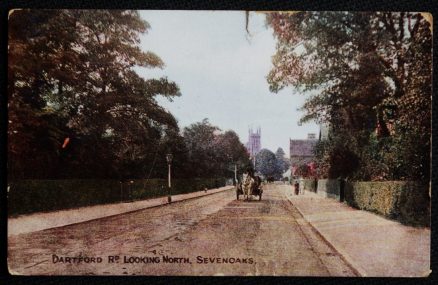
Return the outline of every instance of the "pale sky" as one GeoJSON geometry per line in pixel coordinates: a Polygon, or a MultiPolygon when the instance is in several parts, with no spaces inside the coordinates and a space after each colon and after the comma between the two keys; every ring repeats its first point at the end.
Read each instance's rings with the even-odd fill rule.
{"type": "Polygon", "coordinates": [[[261,146],[275,152],[279,146],[289,155],[289,139],[306,139],[308,133],[319,133],[319,128],[314,122],[298,126],[297,122],[302,115],[297,109],[304,103],[305,95],[296,93],[292,88],[288,88],[277,94],[270,92],[266,77],[272,65],[271,58],[275,52],[275,41],[272,34],[272,29],[266,27],[264,14],[250,13],[249,29],[251,36],[247,35],[245,28],[245,13],[240,11],[140,11],[141,17],[151,25],[151,29],[142,38],[141,48],[145,51],[153,51],[165,62],[165,68],[152,70],[142,68],[137,71],[146,78],[166,76],[179,85],[182,95],[171,102],[163,98],[159,99],[160,104],[169,110],[177,119],[181,129],[207,117],[211,124],[220,127],[223,131],[231,129],[237,133],[244,144],[248,141],[248,127],[261,128],[261,146]]]}

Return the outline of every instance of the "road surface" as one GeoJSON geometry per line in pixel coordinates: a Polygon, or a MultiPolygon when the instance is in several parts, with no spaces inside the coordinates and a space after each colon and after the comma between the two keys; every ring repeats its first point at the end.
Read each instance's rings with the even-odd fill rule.
{"type": "Polygon", "coordinates": [[[158,207],[63,227],[8,237],[8,265],[11,273],[29,275],[208,275],[236,275],[241,276],[252,275],[279,276],[355,276],[354,270],[345,263],[339,254],[324,241],[300,215],[286,197],[285,191],[292,191],[288,186],[266,185],[262,201],[255,198],[251,201],[236,201],[234,191],[227,191],[203,197],[158,207]]]}

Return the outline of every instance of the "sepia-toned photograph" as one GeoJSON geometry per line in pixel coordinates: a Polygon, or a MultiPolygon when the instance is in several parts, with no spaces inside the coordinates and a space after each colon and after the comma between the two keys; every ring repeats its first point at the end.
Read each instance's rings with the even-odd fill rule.
{"type": "Polygon", "coordinates": [[[9,274],[16,275],[260,276],[373,277],[428,277],[431,272],[431,218],[432,14],[426,12],[272,11],[14,9],[8,13],[7,147],[7,259],[9,274]]]}

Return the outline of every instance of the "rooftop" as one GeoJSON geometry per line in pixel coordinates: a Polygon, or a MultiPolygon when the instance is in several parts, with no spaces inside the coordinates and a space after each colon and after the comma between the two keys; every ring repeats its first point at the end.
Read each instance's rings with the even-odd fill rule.
{"type": "Polygon", "coordinates": [[[290,156],[314,156],[313,150],[318,140],[314,139],[296,140],[292,140],[291,138],[290,143],[290,156]]]}

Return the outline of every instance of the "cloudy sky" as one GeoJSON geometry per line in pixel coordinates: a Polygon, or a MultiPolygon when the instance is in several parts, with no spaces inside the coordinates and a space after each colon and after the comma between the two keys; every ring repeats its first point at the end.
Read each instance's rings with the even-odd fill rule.
{"type": "Polygon", "coordinates": [[[261,143],[263,148],[267,148],[275,152],[279,146],[289,155],[289,138],[302,139],[306,138],[308,133],[319,133],[319,127],[315,124],[305,124],[299,127],[297,123],[302,113],[296,110],[303,104],[305,97],[290,88],[276,94],[270,92],[265,78],[271,67],[271,57],[275,52],[275,42],[271,29],[265,26],[265,16],[261,14],[251,13],[249,25],[250,37],[245,31],[245,12],[214,11],[141,11],[141,16],[151,25],[151,29],[142,38],[142,49],[152,51],[161,57],[166,65],[162,70],[139,69],[139,73],[147,78],[151,77],[166,76],[180,86],[182,96],[171,102],[161,98],[160,103],[174,114],[182,128],[207,117],[211,124],[218,126],[223,130],[232,129],[238,134],[242,142],[246,143],[248,139],[248,128],[260,127],[262,132],[261,143]]]}

